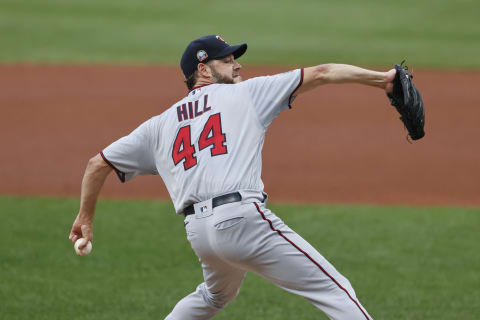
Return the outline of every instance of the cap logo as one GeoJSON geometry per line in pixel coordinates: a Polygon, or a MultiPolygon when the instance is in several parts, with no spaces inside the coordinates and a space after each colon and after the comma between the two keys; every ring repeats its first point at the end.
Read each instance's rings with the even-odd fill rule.
{"type": "Polygon", "coordinates": [[[198,61],[202,62],[208,58],[208,54],[204,50],[201,50],[197,51],[197,57],[198,61]]]}
{"type": "Polygon", "coordinates": [[[216,39],[227,44],[226,41],[219,36],[217,34],[216,39]]]}

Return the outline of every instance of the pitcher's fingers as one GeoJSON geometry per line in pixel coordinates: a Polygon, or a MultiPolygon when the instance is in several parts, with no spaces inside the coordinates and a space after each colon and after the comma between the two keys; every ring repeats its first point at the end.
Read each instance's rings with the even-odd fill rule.
{"type": "Polygon", "coordinates": [[[78,243],[78,248],[79,250],[83,250],[86,246],[88,242],[85,238],[80,238],[78,241],[77,239],[78,243]]]}
{"type": "Polygon", "coordinates": [[[86,246],[86,243],[88,243],[88,241],[93,241],[93,234],[92,230],[91,225],[82,225],[81,227],[82,233],[82,237],[86,239],[87,240],[84,246],[82,246],[82,248],[86,246]]]}
{"type": "Polygon", "coordinates": [[[94,240],[92,239],[93,237],[91,225],[86,224],[82,224],[84,225],[81,225],[82,237],[90,241],[94,240]]]}

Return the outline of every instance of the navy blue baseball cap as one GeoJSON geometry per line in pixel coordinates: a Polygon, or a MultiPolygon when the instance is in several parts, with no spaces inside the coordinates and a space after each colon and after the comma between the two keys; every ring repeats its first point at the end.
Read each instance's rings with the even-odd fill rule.
{"type": "Polygon", "coordinates": [[[227,43],[218,35],[208,35],[195,40],[190,43],[185,50],[182,56],[180,66],[186,78],[192,75],[197,69],[197,65],[200,63],[205,63],[211,60],[221,58],[233,54],[235,59],[236,59],[243,55],[247,49],[247,43],[231,46],[227,43]]]}

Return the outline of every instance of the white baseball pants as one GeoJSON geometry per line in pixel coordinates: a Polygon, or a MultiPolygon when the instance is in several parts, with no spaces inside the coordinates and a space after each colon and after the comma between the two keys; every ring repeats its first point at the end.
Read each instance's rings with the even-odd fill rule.
{"type": "Polygon", "coordinates": [[[192,247],[202,264],[204,280],[195,291],[178,302],[166,320],[191,320],[210,319],[237,296],[241,285],[247,271],[252,271],[282,288],[305,298],[322,311],[331,319],[354,320],[368,320],[372,319],[357,299],[351,284],[311,245],[287,226],[261,202],[244,201],[222,205],[206,212],[201,212],[202,203],[195,207],[195,215],[188,215],[185,220],[187,237],[192,247]]]}

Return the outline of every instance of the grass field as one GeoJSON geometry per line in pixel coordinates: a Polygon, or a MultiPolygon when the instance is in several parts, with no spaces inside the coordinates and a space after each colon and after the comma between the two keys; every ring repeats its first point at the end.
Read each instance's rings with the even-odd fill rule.
{"type": "Polygon", "coordinates": [[[78,63],[160,63],[177,64],[188,41],[205,34],[220,34],[231,43],[248,42],[250,50],[241,62],[256,64],[280,64],[284,65],[313,64],[328,62],[340,62],[367,65],[391,65],[406,57],[411,65],[429,67],[480,68],[479,20],[480,2],[473,0],[439,0],[434,2],[426,0],[385,1],[375,0],[354,1],[278,0],[259,1],[247,0],[239,2],[225,1],[167,1],[145,0],[140,2],[133,0],[0,0],[0,36],[1,40],[0,61],[11,63],[17,62],[78,63]]]}
{"type": "MultiPolygon", "coordinates": [[[[182,219],[173,213],[173,208],[168,202],[150,201],[122,201],[104,200],[99,203],[95,225],[95,245],[92,254],[86,257],[77,257],[67,236],[78,206],[78,199],[33,198],[1,196],[0,201],[0,319],[16,320],[21,319],[162,319],[180,298],[192,291],[202,278],[200,266],[184,235],[182,219]]],[[[283,220],[313,244],[345,275],[351,280],[362,302],[376,319],[478,319],[480,308],[479,243],[480,209],[387,207],[329,205],[271,206],[283,220]]],[[[249,274],[237,299],[216,319],[319,319],[319,313],[305,300],[284,292],[255,275],[249,274]]]]}

